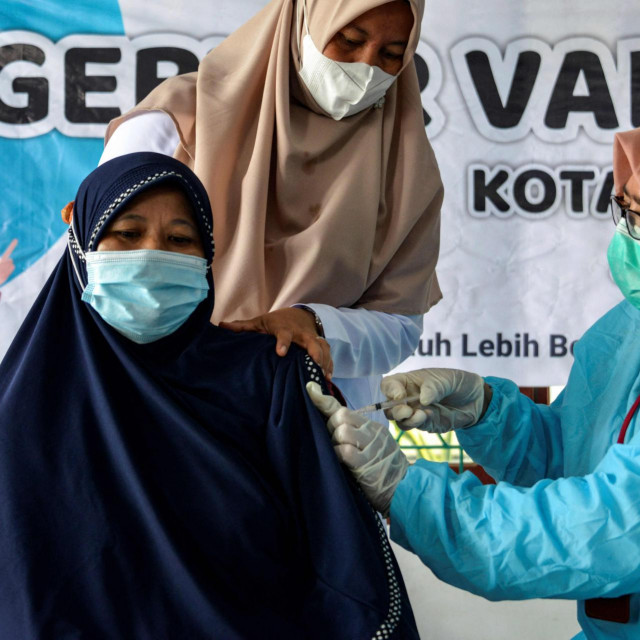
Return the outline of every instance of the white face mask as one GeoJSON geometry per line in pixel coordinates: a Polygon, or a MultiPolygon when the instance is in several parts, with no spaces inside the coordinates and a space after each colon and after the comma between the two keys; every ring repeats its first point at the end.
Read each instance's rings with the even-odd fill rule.
{"type": "Polygon", "coordinates": [[[308,31],[305,2],[304,7],[306,34],[303,39],[301,50],[302,54],[302,67],[299,74],[305,85],[318,105],[335,120],[360,112],[373,105],[380,108],[384,102],[384,95],[396,79],[395,75],[388,74],[378,67],[359,62],[353,63],[337,62],[323,55],[315,46],[308,31]]]}

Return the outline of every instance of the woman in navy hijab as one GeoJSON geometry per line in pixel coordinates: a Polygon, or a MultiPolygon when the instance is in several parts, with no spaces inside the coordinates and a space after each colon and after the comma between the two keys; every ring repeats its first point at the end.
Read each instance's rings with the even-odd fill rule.
{"type": "Polygon", "coordinates": [[[418,638],[400,575],[378,517],[336,461],[323,419],[307,399],[304,386],[310,379],[325,383],[312,360],[299,348],[282,358],[275,354],[272,337],[254,333],[236,334],[209,324],[215,296],[210,267],[213,256],[211,212],[204,188],[189,168],[164,155],[137,152],[103,164],[84,181],[75,200],[67,250],[26,319],[0,368],[0,638],[19,640],[305,639],[418,638]]]}

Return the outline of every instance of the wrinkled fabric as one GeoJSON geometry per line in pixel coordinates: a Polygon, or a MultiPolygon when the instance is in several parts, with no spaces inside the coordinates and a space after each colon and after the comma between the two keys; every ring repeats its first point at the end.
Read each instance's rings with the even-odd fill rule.
{"type": "Polygon", "coordinates": [[[575,346],[575,359],[566,388],[551,406],[537,405],[519,393],[515,384],[504,379],[486,378],[493,388],[493,399],[483,420],[475,426],[456,433],[465,450],[501,483],[485,487],[469,472],[458,476],[443,464],[421,461],[413,465],[397,489],[391,505],[391,537],[416,554],[442,580],[492,600],[554,597],[578,600],[578,618],[587,639],[636,639],[640,637],[640,565],[637,561],[640,544],[640,432],[637,412],[631,421],[624,444],[616,444],[624,418],[640,393],[640,311],[625,300],[600,319],[575,346]],[[631,623],[625,624],[596,620],[584,616],[584,599],[631,594],[631,623]]]}
{"type": "MultiPolygon", "coordinates": [[[[311,379],[324,384],[314,362],[295,346],[284,359],[275,354],[273,337],[252,333],[235,334],[209,324],[214,301],[213,280],[206,299],[176,332],[151,344],[135,344],[117,332],[80,298],[86,270],[75,251],[67,250],[33,307],[0,367],[0,638],[10,640],[194,640],[218,638],[228,640],[325,638],[419,638],[404,587],[379,518],[335,458],[323,419],[307,398],[303,387],[311,379]]],[[[97,226],[106,226],[117,210],[108,207],[122,193],[166,171],[181,176],[184,188],[202,189],[194,175],[174,159],[147,152],[115,159],[93,172],[80,189],[73,213],[80,246],[86,251],[97,226]]],[[[212,215],[205,201],[199,226],[203,239],[212,215]]],[[[205,259],[212,259],[212,247],[205,242],[205,259]]]]}

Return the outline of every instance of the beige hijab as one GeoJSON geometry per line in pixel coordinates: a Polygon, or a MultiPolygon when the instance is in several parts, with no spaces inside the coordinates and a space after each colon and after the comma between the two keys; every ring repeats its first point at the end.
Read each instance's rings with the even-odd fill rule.
{"type": "MultiPolygon", "coordinates": [[[[398,314],[425,313],[441,296],[435,273],[439,247],[439,225],[443,188],[433,152],[426,136],[413,54],[418,43],[424,0],[409,0],[415,19],[401,74],[387,94],[383,109],[372,108],[337,122],[325,115],[298,80],[298,38],[303,25],[301,0],[272,0],[266,7],[202,59],[198,72],[167,79],[132,111],[109,124],[107,138],[123,120],[142,110],[162,110],[173,118],[182,142],[174,155],[191,167],[205,184],[212,203],[216,252],[213,269],[217,295],[213,321],[244,319],[300,302],[364,308],[398,314]]],[[[341,27],[387,0],[306,0],[310,35],[320,52],[341,27]]]]}
{"type": "Polygon", "coordinates": [[[636,179],[640,182],[640,127],[632,130],[615,134],[614,140],[613,157],[613,161],[615,192],[616,196],[624,196],[623,189],[631,176],[635,175],[636,179]]]}

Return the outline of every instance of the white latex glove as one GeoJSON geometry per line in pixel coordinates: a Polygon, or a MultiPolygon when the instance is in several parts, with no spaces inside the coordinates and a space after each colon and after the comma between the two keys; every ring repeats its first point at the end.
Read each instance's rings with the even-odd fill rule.
{"type": "Polygon", "coordinates": [[[485,396],[484,379],[477,374],[455,369],[431,368],[418,370],[412,372],[395,374],[384,378],[381,383],[381,391],[388,399],[397,400],[413,395],[420,394],[420,404],[413,406],[404,404],[393,407],[385,412],[388,418],[395,420],[400,427],[405,430],[417,427],[433,433],[441,433],[474,425],[482,415],[485,396]]]}
{"type": "Polygon", "coordinates": [[[338,459],[348,467],[372,505],[385,516],[388,514],[392,498],[397,485],[404,477],[409,465],[407,460],[389,431],[389,427],[370,420],[341,405],[334,397],[323,395],[320,386],[313,381],[306,384],[307,391],[315,406],[329,419],[327,424],[338,459]]]}

